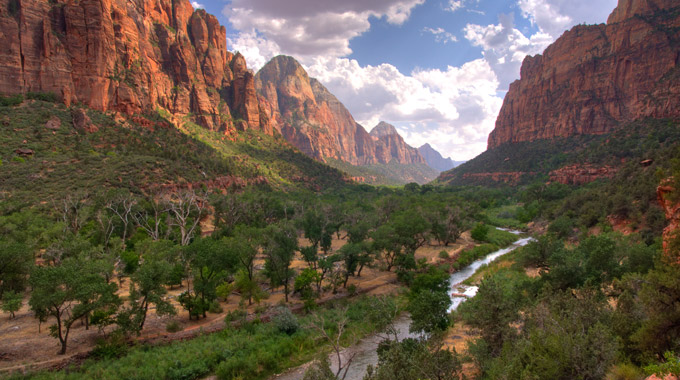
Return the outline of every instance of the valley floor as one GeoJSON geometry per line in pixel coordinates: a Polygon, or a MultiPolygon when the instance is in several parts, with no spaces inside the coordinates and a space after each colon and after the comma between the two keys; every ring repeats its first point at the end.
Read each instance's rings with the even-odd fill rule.
{"type": "MultiPolygon", "coordinates": [[[[95,326],[86,331],[86,327],[78,322],[70,332],[67,355],[58,355],[59,344],[57,340],[49,335],[49,326],[54,322],[50,319],[40,325],[29,308],[27,297],[21,309],[16,314],[16,318],[11,320],[4,314],[0,322],[0,334],[3,343],[0,349],[0,374],[10,372],[21,372],[40,369],[60,369],[80,362],[86,358],[97,342],[107,331],[99,331],[95,326]]],[[[216,332],[224,328],[227,314],[239,309],[240,296],[232,294],[227,301],[219,303],[223,310],[220,314],[209,314],[206,319],[189,320],[188,312],[179,305],[176,298],[187,289],[185,284],[169,290],[168,296],[176,307],[177,315],[173,317],[158,317],[151,309],[143,333],[136,340],[142,343],[160,344],[178,340],[190,339],[204,333],[216,332]],[[176,320],[183,330],[172,334],[166,331],[166,324],[176,320]]],[[[355,285],[358,293],[375,295],[397,293],[402,288],[397,283],[396,273],[382,270],[378,267],[372,268],[367,267],[362,272],[360,277],[351,277],[347,285],[355,285]]],[[[471,238],[469,232],[465,232],[457,242],[446,247],[440,246],[434,241],[416,251],[416,259],[424,258],[431,264],[442,260],[438,255],[443,249],[454,259],[463,250],[478,245],[471,238]]],[[[271,290],[269,298],[246,308],[250,317],[259,314],[261,319],[269,318],[266,310],[284,302],[283,288],[271,290]]],[[[461,342],[467,341],[468,331],[451,333],[446,343],[460,350],[461,342]]],[[[336,295],[328,291],[316,301],[322,303],[349,296],[344,289],[340,289],[336,295]]],[[[298,295],[289,295],[289,307],[294,311],[302,311],[303,302],[298,295]]],[[[292,266],[297,269],[303,269],[307,265],[298,254],[292,266]]],[[[129,290],[129,279],[124,279],[118,295],[125,296],[129,290]]],[[[334,238],[332,248],[335,251],[345,244],[345,239],[334,238]]],[[[257,265],[262,265],[264,260],[260,259],[257,265]]],[[[301,239],[302,245],[307,243],[301,239]]]]}

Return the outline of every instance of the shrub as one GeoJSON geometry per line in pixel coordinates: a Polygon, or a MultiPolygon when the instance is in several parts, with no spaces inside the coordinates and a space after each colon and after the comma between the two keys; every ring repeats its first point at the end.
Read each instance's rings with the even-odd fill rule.
{"type": "Polygon", "coordinates": [[[273,319],[274,324],[279,331],[291,335],[295,333],[295,332],[299,330],[300,326],[299,322],[296,316],[292,313],[290,309],[286,307],[280,307],[274,316],[273,319]]]}
{"type": "Polygon", "coordinates": [[[51,92],[41,93],[43,92],[29,92],[25,95],[27,99],[36,100],[55,103],[60,102],[61,99],[55,94],[51,92]]]}
{"type": "Polygon", "coordinates": [[[175,333],[183,330],[183,328],[180,323],[174,320],[173,320],[166,324],[166,331],[170,333],[175,333]]]}
{"type": "Polygon", "coordinates": [[[483,223],[479,223],[472,229],[471,234],[471,236],[474,240],[479,241],[485,241],[486,238],[489,231],[489,227],[485,224],[483,223]]]}
{"type": "Polygon", "coordinates": [[[23,102],[24,98],[21,94],[17,94],[17,95],[10,96],[8,97],[4,97],[0,96],[0,106],[15,106],[19,105],[23,102]]]}
{"type": "Polygon", "coordinates": [[[442,259],[448,259],[450,257],[448,252],[444,250],[443,250],[439,252],[438,257],[442,259]]]}
{"type": "Polygon", "coordinates": [[[357,288],[355,284],[350,284],[347,288],[347,289],[349,296],[355,296],[357,293],[357,288]]]}

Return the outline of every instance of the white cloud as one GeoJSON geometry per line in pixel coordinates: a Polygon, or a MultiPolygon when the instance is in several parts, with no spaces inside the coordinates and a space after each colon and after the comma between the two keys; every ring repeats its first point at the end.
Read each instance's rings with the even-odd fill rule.
{"type": "Polygon", "coordinates": [[[482,48],[484,57],[499,78],[501,90],[506,90],[511,82],[518,78],[521,65],[526,56],[541,53],[549,44],[553,42],[553,38],[546,33],[540,32],[528,37],[514,27],[514,20],[512,15],[499,15],[499,23],[485,26],[469,24],[464,29],[466,38],[474,45],[482,48]]]}
{"type": "Polygon", "coordinates": [[[253,31],[249,32],[241,33],[234,38],[228,38],[227,42],[229,50],[240,52],[246,60],[248,67],[256,71],[266,64],[270,59],[282,53],[280,47],[275,43],[259,36],[253,31]]]}
{"type": "Polygon", "coordinates": [[[319,58],[307,67],[310,75],[318,79],[347,106],[359,123],[371,130],[381,119],[392,123],[397,127],[408,143],[416,147],[428,142],[437,146],[444,155],[450,155],[456,159],[470,159],[485,149],[488,134],[493,128],[502,100],[496,96],[498,81],[490,66],[482,59],[469,62],[460,67],[449,67],[445,70],[417,70],[409,75],[402,74],[393,66],[388,64],[361,67],[357,61],[344,58],[319,58]]]}
{"type": "Polygon", "coordinates": [[[192,1],[191,4],[194,9],[203,9],[204,7],[204,5],[199,3],[196,1],[192,1]]]}
{"type": "Polygon", "coordinates": [[[447,11],[454,12],[463,7],[463,0],[449,0],[448,6],[445,8],[447,11]]]}
{"type": "Polygon", "coordinates": [[[596,6],[592,0],[519,0],[518,4],[524,15],[526,17],[543,32],[548,34],[554,38],[558,37],[565,31],[578,23],[582,23],[595,24],[605,22],[608,16],[617,4],[618,0],[597,0],[596,6]]]}
{"type": "Polygon", "coordinates": [[[423,29],[423,32],[431,34],[435,36],[435,41],[439,43],[457,42],[458,41],[457,37],[442,28],[431,28],[427,27],[423,29]]]}
{"type": "Polygon", "coordinates": [[[370,27],[369,17],[385,18],[390,24],[401,25],[410,17],[411,10],[426,0],[375,0],[371,1],[357,0],[285,0],[233,0],[222,10],[236,29],[248,33],[260,33],[267,39],[275,43],[286,53],[299,57],[312,57],[320,55],[339,57],[351,54],[349,41],[367,31],[370,27]]]}

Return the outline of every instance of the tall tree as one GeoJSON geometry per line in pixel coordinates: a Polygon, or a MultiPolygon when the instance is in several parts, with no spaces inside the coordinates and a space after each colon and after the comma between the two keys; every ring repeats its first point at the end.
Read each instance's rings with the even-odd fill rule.
{"type": "Polygon", "coordinates": [[[277,225],[272,225],[267,228],[265,232],[267,237],[264,247],[264,251],[266,256],[265,271],[273,287],[284,285],[285,300],[288,302],[289,286],[290,279],[294,276],[294,271],[290,267],[296,251],[298,247],[297,233],[293,225],[289,223],[283,222],[277,225]]]}

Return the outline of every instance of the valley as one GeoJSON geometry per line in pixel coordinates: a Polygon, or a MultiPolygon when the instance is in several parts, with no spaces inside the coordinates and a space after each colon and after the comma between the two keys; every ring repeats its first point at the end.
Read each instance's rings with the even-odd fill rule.
{"type": "MultiPolygon", "coordinates": [[[[320,21],[297,15],[300,3],[226,2],[220,16],[205,11],[218,5],[180,0],[0,0],[0,103],[0,377],[14,380],[43,379],[379,380],[542,379],[669,380],[680,378],[680,39],[680,5],[674,0],[619,0],[605,24],[579,24],[567,16],[540,18],[538,11],[567,12],[557,2],[498,2],[499,9],[522,10],[486,27],[475,24],[489,4],[464,1],[435,4],[437,16],[466,21],[459,36],[427,26],[415,34],[434,38],[438,48],[467,41],[465,64],[439,62],[440,68],[414,66],[409,77],[401,66],[363,64],[359,42],[386,31],[405,33],[435,2],[365,4],[358,14],[351,3],[315,4],[320,21]],[[351,34],[341,56],[315,50],[344,32],[351,34]],[[509,37],[511,55],[499,56],[504,37],[509,37]],[[519,77],[511,84],[506,75],[516,62],[519,77]],[[487,149],[468,160],[466,155],[480,143],[487,149]],[[339,78],[352,67],[348,81],[339,78]]],[[[419,56],[404,47],[403,56],[419,56]]]]}

